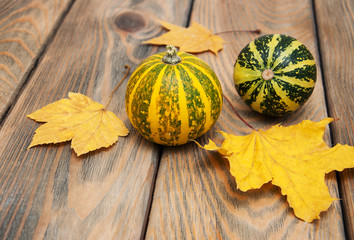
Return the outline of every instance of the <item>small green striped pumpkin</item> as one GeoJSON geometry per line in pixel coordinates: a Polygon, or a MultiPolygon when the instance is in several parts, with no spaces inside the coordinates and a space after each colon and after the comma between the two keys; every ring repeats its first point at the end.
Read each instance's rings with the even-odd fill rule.
{"type": "Polygon", "coordinates": [[[316,65],[313,57],[309,50],[300,42],[294,38],[289,36],[278,34],[272,34],[259,37],[244,47],[240,53],[235,63],[233,76],[236,89],[239,94],[242,98],[251,108],[260,113],[276,117],[283,116],[296,110],[306,102],[312,93],[316,82],[316,65]]]}
{"type": "Polygon", "coordinates": [[[134,127],[139,131],[142,136],[151,141],[159,144],[171,146],[179,145],[183,144],[204,134],[210,129],[217,120],[220,114],[222,106],[222,90],[216,74],[205,62],[190,54],[181,52],[177,53],[176,49],[172,46],[167,46],[167,52],[153,55],[144,60],[136,69],[129,80],[127,88],[125,101],[128,117],[134,127]]]}

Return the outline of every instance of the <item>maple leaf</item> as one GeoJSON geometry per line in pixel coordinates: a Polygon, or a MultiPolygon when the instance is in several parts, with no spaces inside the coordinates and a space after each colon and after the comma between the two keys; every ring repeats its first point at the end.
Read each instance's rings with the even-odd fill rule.
{"type": "Polygon", "coordinates": [[[26,116],[38,122],[46,122],[37,129],[29,148],[40,144],[57,143],[72,140],[71,146],[77,154],[79,156],[88,152],[104,147],[108,147],[117,142],[119,136],[126,136],[129,132],[123,122],[114,113],[107,111],[103,105],[94,101],[83,94],[69,92],[69,99],[65,98],[50,104],[26,116]]]}
{"type": "Polygon", "coordinates": [[[220,36],[213,35],[211,31],[196,22],[192,22],[190,27],[186,28],[182,27],[163,21],[159,21],[163,27],[170,31],[160,36],[143,42],[143,44],[166,45],[173,45],[179,47],[179,51],[193,53],[197,53],[206,51],[210,50],[215,54],[222,49],[225,42],[220,36]]]}
{"type": "Polygon", "coordinates": [[[224,132],[220,132],[225,138],[220,148],[211,139],[209,143],[202,148],[209,150],[216,150],[230,161],[230,172],[235,177],[238,188],[243,191],[259,188],[264,184],[270,181],[275,185],[280,187],[282,195],[287,195],[287,199],[290,205],[294,210],[295,215],[299,218],[309,222],[319,218],[320,212],[327,210],[334,199],[330,195],[324,180],[325,174],[334,170],[341,171],[345,168],[350,168],[354,167],[354,147],[346,145],[342,145],[338,144],[330,149],[323,140],[325,126],[334,119],[326,118],[318,122],[314,122],[306,120],[296,125],[285,127],[278,124],[265,131],[257,130],[246,136],[236,136],[224,132]]]}

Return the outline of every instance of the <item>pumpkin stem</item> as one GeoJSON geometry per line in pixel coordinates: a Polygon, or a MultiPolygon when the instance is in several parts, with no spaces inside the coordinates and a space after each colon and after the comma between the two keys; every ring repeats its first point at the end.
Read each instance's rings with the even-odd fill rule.
{"type": "Polygon", "coordinates": [[[265,69],[262,73],[262,78],[265,80],[270,80],[274,77],[274,73],[273,70],[269,69],[265,69]]]}
{"type": "Polygon", "coordinates": [[[176,48],[172,45],[167,45],[166,48],[166,53],[162,59],[163,62],[167,64],[176,64],[180,62],[181,62],[181,58],[177,55],[178,52],[176,48]]]}

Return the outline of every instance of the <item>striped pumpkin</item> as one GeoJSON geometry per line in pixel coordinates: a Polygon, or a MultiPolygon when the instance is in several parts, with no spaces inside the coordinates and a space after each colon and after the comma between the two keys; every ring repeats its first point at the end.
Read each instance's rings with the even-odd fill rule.
{"type": "Polygon", "coordinates": [[[260,113],[276,117],[283,116],[298,109],[302,105],[306,102],[312,93],[316,82],[316,67],[314,59],[309,50],[301,43],[294,38],[289,36],[277,34],[272,34],[259,37],[243,48],[238,57],[235,64],[233,78],[237,91],[242,98],[251,108],[260,113]]]}
{"type": "Polygon", "coordinates": [[[183,144],[202,135],[208,131],[217,120],[222,108],[222,90],[219,82],[214,72],[205,62],[190,54],[179,52],[179,54],[173,46],[167,46],[167,52],[153,55],[144,60],[136,69],[129,80],[126,92],[125,104],[128,116],[133,126],[139,131],[142,136],[151,141],[159,144],[172,146],[183,144]]]}

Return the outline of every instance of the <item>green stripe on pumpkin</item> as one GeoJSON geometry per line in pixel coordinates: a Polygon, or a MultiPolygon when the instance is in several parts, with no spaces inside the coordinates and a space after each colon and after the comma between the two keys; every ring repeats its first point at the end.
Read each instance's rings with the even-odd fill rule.
{"type": "Polygon", "coordinates": [[[280,55],[287,50],[296,39],[292,37],[283,35],[275,34],[274,35],[274,36],[277,40],[278,44],[275,46],[272,58],[271,68],[274,69],[274,68],[277,64],[276,60],[281,61],[282,57],[280,55]]]}
{"type": "MultiPolygon", "coordinates": [[[[241,52],[238,58],[237,62],[240,66],[242,68],[251,69],[249,70],[258,71],[256,70],[262,68],[259,55],[256,57],[254,52],[251,49],[250,45],[247,45],[241,52]]],[[[255,47],[251,48],[254,49],[255,49],[255,47]]]]}
{"type": "Polygon", "coordinates": [[[257,79],[248,81],[242,83],[237,86],[237,90],[241,96],[247,96],[248,99],[249,97],[248,101],[253,102],[255,101],[255,99],[259,92],[262,87],[262,84],[266,83],[260,78],[257,79]]]}
{"type": "Polygon", "coordinates": [[[281,76],[292,78],[295,80],[302,81],[310,83],[314,84],[312,85],[314,86],[317,73],[316,66],[317,65],[304,65],[304,66],[300,68],[300,67],[290,71],[286,71],[282,73],[280,73],[276,72],[275,75],[280,77],[281,76]]]}
{"type": "Polygon", "coordinates": [[[190,61],[187,62],[183,62],[182,64],[183,66],[188,68],[193,75],[197,78],[200,83],[201,90],[202,88],[204,93],[205,92],[209,102],[211,102],[211,117],[213,120],[217,119],[219,115],[221,110],[218,106],[222,105],[222,92],[220,84],[214,72],[204,70],[207,68],[203,66],[205,63],[201,61],[200,62],[190,61]]]}
{"type": "MultiPolygon", "coordinates": [[[[151,132],[149,136],[150,138],[155,140],[160,138],[159,135],[159,126],[158,121],[153,120],[156,119],[154,118],[160,119],[161,109],[164,106],[161,106],[165,99],[161,99],[160,94],[161,89],[162,85],[162,81],[165,81],[166,78],[168,78],[168,74],[172,74],[170,73],[172,72],[167,70],[168,65],[164,66],[160,65],[158,66],[163,68],[159,71],[155,71],[159,74],[158,75],[155,82],[153,82],[153,90],[151,94],[149,92],[148,98],[150,98],[149,106],[148,109],[148,113],[146,116],[146,120],[150,129],[151,132]]],[[[138,99],[135,100],[138,101],[138,99]]]]}
{"type": "MultiPolygon", "coordinates": [[[[315,67],[315,61],[312,59],[308,59],[310,60],[306,60],[299,62],[298,62],[294,64],[290,64],[281,69],[277,70],[279,71],[274,71],[274,73],[289,72],[299,69],[302,69],[306,67],[311,66],[315,67]]],[[[303,69],[302,71],[304,71],[303,69]]]]}
{"type": "Polygon", "coordinates": [[[198,80],[191,72],[189,68],[181,64],[177,67],[178,69],[182,80],[183,87],[186,93],[187,108],[188,116],[188,120],[190,131],[188,138],[192,139],[199,135],[207,126],[206,124],[210,121],[210,103],[198,80]]]}
{"type": "Polygon", "coordinates": [[[129,117],[134,127],[139,126],[139,130],[142,135],[150,135],[151,133],[150,122],[147,120],[149,115],[149,108],[151,104],[151,96],[156,86],[155,84],[162,71],[165,66],[160,64],[151,67],[143,77],[139,79],[134,87],[134,90],[129,97],[130,108],[128,108],[129,117]],[[136,114],[132,114],[133,111],[136,114]]]}
{"type": "Polygon", "coordinates": [[[268,57],[270,53],[270,48],[269,50],[270,42],[271,42],[273,38],[272,35],[266,35],[261,39],[257,39],[253,42],[250,45],[250,49],[259,60],[261,67],[261,68],[265,68],[268,64],[268,57]]]}
{"type": "Polygon", "coordinates": [[[274,34],[271,38],[271,39],[268,45],[269,47],[269,53],[267,57],[267,63],[265,68],[269,69],[272,68],[272,64],[274,63],[275,59],[274,53],[275,51],[276,46],[279,44],[280,39],[280,35],[278,34],[274,34]]]}
{"type": "Polygon", "coordinates": [[[213,85],[212,89],[215,89],[218,94],[218,99],[220,102],[218,103],[222,102],[223,97],[222,95],[222,91],[220,83],[214,71],[203,61],[199,59],[193,58],[195,59],[191,59],[185,60],[185,58],[183,62],[185,65],[189,65],[194,67],[199,71],[205,74],[206,76],[210,81],[213,85]]]}
{"type": "Polygon", "coordinates": [[[290,83],[282,80],[282,79],[277,80],[275,77],[274,81],[278,84],[273,84],[273,86],[277,86],[281,88],[282,92],[279,91],[279,94],[290,99],[298,105],[300,105],[311,95],[313,90],[313,86],[311,87],[303,87],[293,83],[295,82],[290,83]]]}
{"type": "Polygon", "coordinates": [[[272,68],[274,72],[275,71],[279,70],[277,69],[282,69],[290,64],[295,64],[304,60],[311,59],[313,55],[308,55],[309,52],[308,52],[306,48],[301,42],[297,41],[293,41],[279,56],[275,61],[272,68]]]}
{"type": "Polygon", "coordinates": [[[248,98],[244,97],[243,98],[244,101],[253,108],[258,111],[262,111],[261,104],[264,100],[264,92],[266,85],[267,84],[263,81],[256,81],[257,84],[252,87],[245,96],[249,96],[248,98]]]}
{"type": "MultiPolygon", "coordinates": [[[[158,66],[159,62],[144,62],[140,65],[139,65],[137,70],[134,72],[130,78],[129,83],[127,87],[126,93],[127,93],[125,97],[127,102],[132,103],[132,100],[135,94],[137,89],[140,84],[155,67],[158,66]]],[[[127,113],[130,118],[131,114],[131,104],[130,107],[126,106],[127,108],[127,113]]]]}

